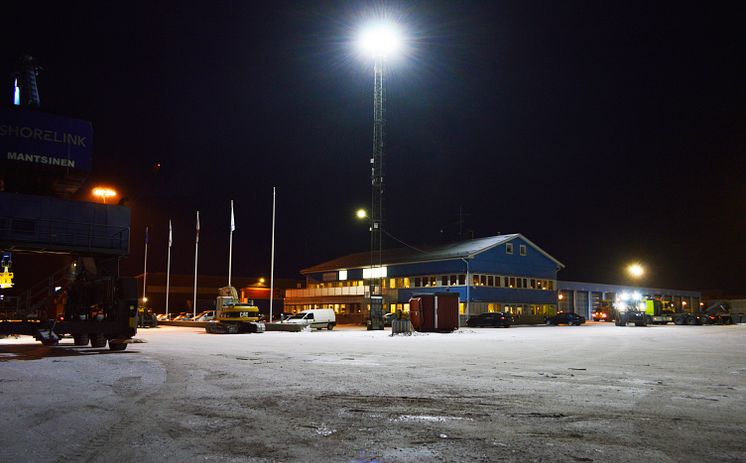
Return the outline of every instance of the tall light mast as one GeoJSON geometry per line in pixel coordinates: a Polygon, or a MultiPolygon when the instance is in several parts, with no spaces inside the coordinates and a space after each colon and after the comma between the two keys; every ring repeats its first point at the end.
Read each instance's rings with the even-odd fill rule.
{"type": "Polygon", "coordinates": [[[375,330],[383,330],[383,308],[384,304],[382,286],[384,276],[382,272],[383,210],[384,179],[383,170],[385,147],[385,91],[384,78],[386,58],[397,52],[401,42],[396,25],[381,23],[371,26],[363,31],[360,37],[360,45],[363,51],[374,59],[374,110],[373,153],[370,159],[371,173],[370,260],[370,266],[368,278],[370,311],[368,329],[375,330]]]}
{"type": "Polygon", "coordinates": [[[371,263],[371,272],[369,284],[370,302],[370,329],[383,329],[383,309],[382,278],[380,272],[382,265],[383,189],[383,169],[385,125],[385,93],[383,80],[384,76],[384,60],[382,56],[376,56],[374,66],[374,110],[373,153],[370,160],[371,166],[371,263]]]}

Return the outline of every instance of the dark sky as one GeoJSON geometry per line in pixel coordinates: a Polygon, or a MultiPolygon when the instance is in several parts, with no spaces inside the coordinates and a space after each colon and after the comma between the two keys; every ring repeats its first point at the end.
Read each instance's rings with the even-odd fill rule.
{"type": "Polygon", "coordinates": [[[151,227],[150,271],[165,271],[168,218],[174,221],[173,273],[192,273],[195,210],[202,211],[201,274],[227,273],[229,199],[235,199],[234,275],[268,275],[270,263],[272,186],[277,186],[276,276],[296,277],[301,268],[370,246],[367,226],[354,219],[354,210],[370,203],[369,159],[372,147],[372,65],[354,52],[353,42],[360,25],[383,12],[399,21],[408,36],[407,54],[392,64],[387,79],[386,227],[392,235],[415,246],[457,240],[460,207],[464,213],[463,228],[476,236],[521,232],[565,264],[560,279],[619,283],[625,263],[639,259],[650,269],[646,284],[666,287],[746,291],[746,97],[744,12],[724,4],[673,2],[286,2],[174,2],[167,6],[149,2],[86,3],[26,1],[3,7],[0,50],[5,102],[11,100],[11,70],[22,53],[34,54],[44,68],[39,83],[43,110],[93,121],[95,167],[89,183],[109,182],[125,193],[133,210],[132,255],[123,268],[129,273],[141,272],[144,226],[151,227]]]}

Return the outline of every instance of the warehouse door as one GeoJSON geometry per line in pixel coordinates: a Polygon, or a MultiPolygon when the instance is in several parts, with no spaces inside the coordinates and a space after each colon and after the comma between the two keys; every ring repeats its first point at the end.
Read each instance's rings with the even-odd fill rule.
{"type": "Polygon", "coordinates": [[[588,312],[589,302],[589,295],[587,291],[575,291],[575,313],[583,316],[587,319],[591,318],[588,312]]]}

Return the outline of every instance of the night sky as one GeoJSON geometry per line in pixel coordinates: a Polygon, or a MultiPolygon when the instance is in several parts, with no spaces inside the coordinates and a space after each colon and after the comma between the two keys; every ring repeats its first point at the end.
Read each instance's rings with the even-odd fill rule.
{"type": "MultiPolygon", "coordinates": [[[[366,20],[385,14],[398,21],[408,37],[406,54],[391,63],[387,80],[386,230],[401,241],[417,246],[454,241],[462,237],[522,233],[566,265],[559,279],[614,283],[623,281],[623,267],[632,260],[642,261],[649,270],[645,285],[746,292],[746,97],[744,13],[717,1],[686,6],[686,2],[286,2],[174,2],[167,6],[148,2],[49,3],[28,1],[3,6],[0,47],[3,105],[11,101],[13,66],[24,53],[35,55],[44,69],[39,78],[42,110],[91,120],[94,127],[94,168],[89,184],[108,183],[121,190],[133,212],[132,254],[122,268],[129,274],[141,273],[144,227],[151,227],[149,271],[165,271],[168,219],[174,220],[173,273],[192,273],[195,210],[201,210],[200,274],[227,274],[230,199],[236,200],[233,275],[269,276],[273,185],[277,187],[276,276],[295,278],[304,267],[370,247],[367,225],[354,219],[355,209],[370,206],[369,158],[372,151],[373,66],[355,51],[354,38],[366,20]]],[[[388,237],[385,246],[400,246],[388,237]]]]}

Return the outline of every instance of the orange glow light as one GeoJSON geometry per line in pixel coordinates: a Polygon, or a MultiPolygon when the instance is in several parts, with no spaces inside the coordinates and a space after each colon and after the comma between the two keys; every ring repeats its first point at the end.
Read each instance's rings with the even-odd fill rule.
{"type": "Polygon", "coordinates": [[[117,196],[117,192],[114,189],[106,187],[97,187],[92,190],[92,194],[102,199],[105,204],[108,198],[112,198],[117,196]]]}

